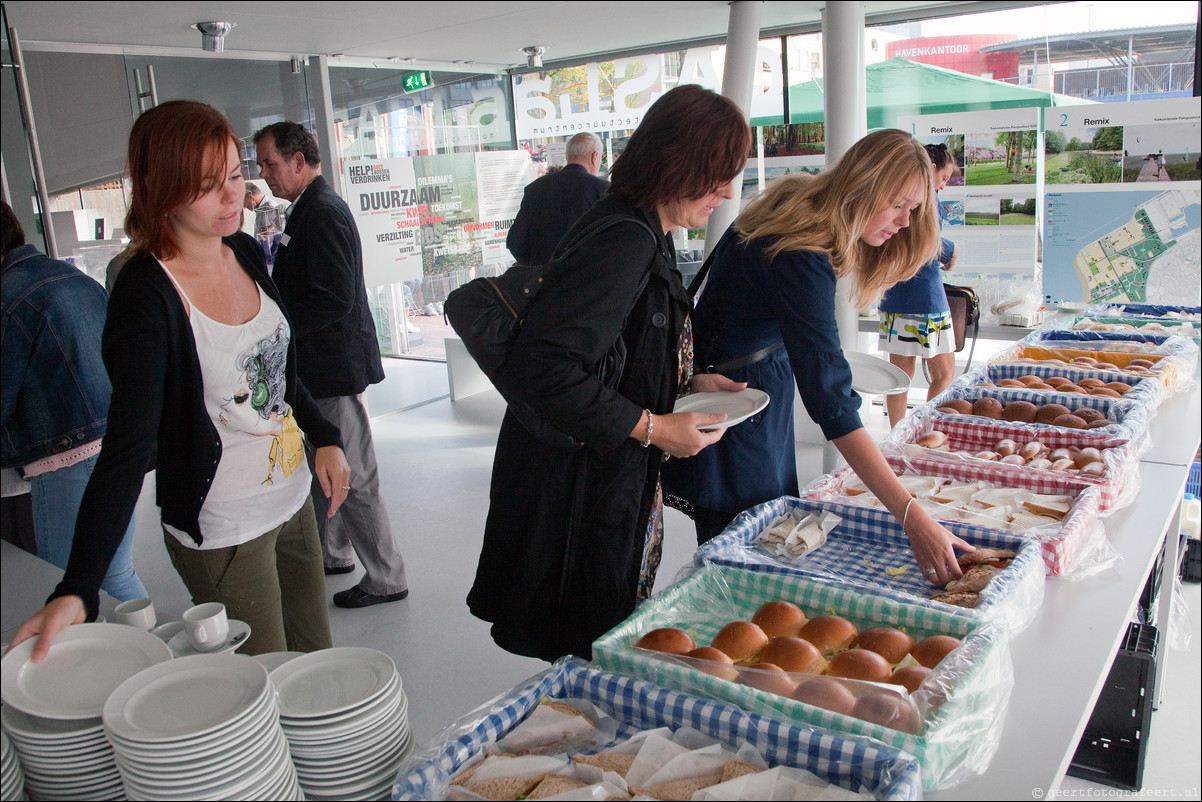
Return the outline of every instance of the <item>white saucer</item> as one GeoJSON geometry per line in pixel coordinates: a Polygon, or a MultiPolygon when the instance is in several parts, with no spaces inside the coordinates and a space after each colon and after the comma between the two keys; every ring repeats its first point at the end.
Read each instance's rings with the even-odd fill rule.
{"type": "Polygon", "coordinates": [[[175,635],[183,631],[184,625],[182,621],[170,621],[158,625],[151,630],[151,633],[165,642],[169,642],[175,635]]]}
{"type": "Polygon", "coordinates": [[[1077,312],[1083,312],[1088,308],[1089,304],[1088,302],[1080,301],[1061,301],[1057,303],[1058,308],[1063,311],[1076,313],[1077,312]]]}
{"type": "Polygon", "coordinates": [[[845,351],[844,354],[851,368],[853,389],[861,393],[877,395],[889,395],[906,391],[910,385],[910,378],[899,368],[884,359],[860,352],[845,351]]]}
{"type": "Polygon", "coordinates": [[[85,719],[99,716],[110,693],[130,677],[151,666],[172,660],[172,652],[162,641],[145,631],[122,625],[93,623],[68,626],[57,635],[47,657],[40,663],[32,663],[31,656],[35,639],[28,639],[9,650],[0,664],[0,689],[5,703],[30,715],[56,719],[85,719]]]}
{"type": "Polygon", "coordinates": [[[251,655],[251,657],[264,665],[269,672],[294,659],[303,656],[306,652],[292,651],[279,651],[256,655],[251,655]]]}
{"type": "Polygon", "coordinates": [[[748,388],[735,392],[705,392],[688,395],[678,400],[673,409],[673,413],[691,412],[718,414],[727,414],[727,419],[721,423],[698,427],[702,430],[712,430],[730,427],[746,420],[766,408],[770,400],[769,396],[761,390],[748,388]]]}
{"type": "Polygon", "coordinates": [[[192,644],[187,635],[182,629],[170,638],[168,645],[177,658],[182,657],[209,654],[223,654],[233,652],[246,643],[251,633],[251,627],[246,623],[236,619],[229,619],[229,629],[226,641],[219,646],[209,650],[200,650],[192,644]]]}

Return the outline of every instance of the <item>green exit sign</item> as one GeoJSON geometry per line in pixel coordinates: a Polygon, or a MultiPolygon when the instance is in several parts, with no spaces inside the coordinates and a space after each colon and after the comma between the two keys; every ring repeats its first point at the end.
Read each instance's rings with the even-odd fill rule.
{"type": "Polygon", "coordinates": [[[430,71],[420,71],[406,75],[403,82],[404,90],[407,92],[419,91],[432,86],[431,75],[430,71]]]}

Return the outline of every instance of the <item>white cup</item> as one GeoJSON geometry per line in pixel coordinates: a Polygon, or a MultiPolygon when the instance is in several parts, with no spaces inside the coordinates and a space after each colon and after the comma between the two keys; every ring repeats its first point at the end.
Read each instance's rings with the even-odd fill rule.
{"type": "Polygon", "coordinates": [[[114,609],[114,618],[116,623],[131,626],[148,631],[154,628],[157,622],[156,614],[152,600],[148,598],[138,598],[119,603],[114,609]]]}
{"type": "Polygon", "coordinates": [[[210,651],[225,643],[228,636],[229,628],[226,610],[223,604],[214,602],[197,605],[184,612],[182,618],[187,636],[195,648],[200,651],[210,651]]]}

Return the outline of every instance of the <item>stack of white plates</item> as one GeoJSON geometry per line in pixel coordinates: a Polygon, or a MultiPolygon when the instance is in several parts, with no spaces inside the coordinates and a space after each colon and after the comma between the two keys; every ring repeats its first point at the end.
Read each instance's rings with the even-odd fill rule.
{"type": "Polygon", "coordinates": [[[124,796],[112,749],[104,737],[100,716],[106,699],[115,688],[148,667],[169,662],[173,655],[165,643],[147,632],[116,624],[82,624],[66,628],[58,634],[44,661],[32,663],[33,638],[9,649],[0,665],[0,687],[5,705],[2,717],[24,769],[26,792],[35,799],[120,799],[124,796]]]}
{"type": "Polygon", "coordinates": [[[307,800],[374,800],[390,798],[397,768],[413,747],[407,716],[407,699],[393,661],[385,653],[365,648],[343,647],[314,652],[291,660],[272,671],[271,679],[277,690],[281,721],[304,793],[307,800]]]}
{"type": "MultiPolygon", "coordinates": [[[[0,712],[6,731],[19,755],[24,774],[25,788],[32,798],[49,800],[74,799],[123,800],[125,796],[121,778],[116,766],[112,749],[105,737],[100,719],[59,720],[36,717],[6,706],[0,712]]],[[[6,784],[3,798],[10,799],[6,784]]]]}
{"type": "Polygon", "coordinates": [[[6,731],[0,730],[0,744],[2,748],[0,755],[0,796],[6,800],[25,800],[24,777],[17,753],[8,737],[6,731]]]}
{"type": "Polygon", "coordinates": [[[250,658],[233,654],[187,656],[145,670],[115,689],[103,709],[103,727],[112,745],[129,800],[181,800],[204,799],[247,800],[303,800],[279,720],[274,694],[265,667],[250,658]]]}

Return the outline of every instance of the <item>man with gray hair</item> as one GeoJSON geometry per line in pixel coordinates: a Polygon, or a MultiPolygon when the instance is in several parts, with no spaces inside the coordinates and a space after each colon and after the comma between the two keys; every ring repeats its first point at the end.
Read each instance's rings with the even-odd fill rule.
{"type": "Polygon", "coordinates": [[[506,245],[518,264],[544,264],[550,261],[557,245],[573,224],[603,196],[609,183],[596,176],[601,164],[601,139],[594,133],[580,133],[569,139],[566,150],[567,164],[563,169],[535,180],[526,187],[520,209],[507,235],[506,245]]]}

